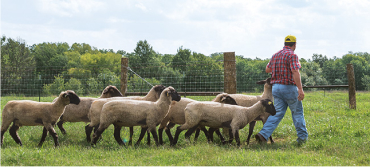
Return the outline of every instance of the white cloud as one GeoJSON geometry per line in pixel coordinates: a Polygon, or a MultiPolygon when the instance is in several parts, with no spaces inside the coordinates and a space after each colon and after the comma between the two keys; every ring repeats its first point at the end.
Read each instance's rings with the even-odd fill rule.
{"type": "Polygon", "coordinates": [[[104,8],[105,4],[105,3],[102,2],[97,0],[65,0],[61,1],[49,0],[38,0],[39,8],[40,11],[46,13],[52,14],[63,17],[72,17],[77,15],[75,14],[91,14],[91,12],[95,12],[104,8]]]}
{"type": "MultiPolygon", "coordinates": [[[[318,1],[264,0],[259,1],[247,0],[196,0],[174,1],[152,1],[148,0],[134,1],[109,0],[105,1],[89,0],[67,0],[61,1],[39,0],[34,6],[30,5],[28,9],[33,9],[34,13],[30,19],[20,14],[28,8],[9,10],[2,12],[2,33],[9,37],[20,37],[30,44],[45,42],[68,42],[70,45],[75,42],[83,42],[99,48],[111,48],[115,50],[124,50],[131,53],[139,40],[147,40],[157,52],[164,54],[168,53],[175,54],[178,48],[182,46],[196,52],[208,55],[215,52],[235,51],[237,55],[242,55],[253,58],[270,58],[272,54],[282,48],[284,37],[289,34],[296,35],[299,43],[296,51],[300,57],[311,58],[313,53],[325,54],[329,57],[345,55],[349,50],[367,52],[370,41],[370,35],[367,29],[370,25],[370,10],[367,9],[370,4],[369,0],[341,0],[337,1],[331,0],[318,1]]],[[[9,0],[2,4],[1,9],[7,9],[3,4],[16,3],[22,3],[21,0],[9,0]]]]}

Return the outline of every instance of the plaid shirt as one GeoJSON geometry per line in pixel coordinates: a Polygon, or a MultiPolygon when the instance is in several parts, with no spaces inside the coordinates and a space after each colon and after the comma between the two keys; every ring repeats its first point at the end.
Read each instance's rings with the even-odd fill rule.
{"type": "Polygon", "coordinates": [[[296,54],[293,53],[295,52],[289,48],[291,47],[285,46],[283,49],[273,55],[270,61],[267,66],[268,68],[272,69],[272,73],[271,84],[278,83],[278,84],[291,85],[295,85],[295,83],[293,79],[292,70],[296,70],[301,68],[301,65],[296,54]]]}

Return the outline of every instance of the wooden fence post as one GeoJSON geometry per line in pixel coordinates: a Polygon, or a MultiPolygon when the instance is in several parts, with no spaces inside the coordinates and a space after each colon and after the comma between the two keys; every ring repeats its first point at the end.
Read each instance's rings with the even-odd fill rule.
{"type": "Polygon", "coordinates": [[[236,85],[236,65],[235,56],[235,52],[224,52],[224,91],[225,93],[234,94],[237,92],[236,85]]]}
{"type": "Polygon", "coordinates": [[[128,64],[128,58],[124,57],[122,57],[121,60],[121,75],[120,86],[120,90],[122,94],[122,95],[126,96],[125,95],[127,88],[127,78],[128,68],[127,70],[128,64]]]}
{"type": "Polygon", "coordinates": [[[347,64],[347,70],[348,84],[349,88],[348,86],[349,96],[349,104],[351,109],[356,109],[356,89],[355,80],[354,69],[352,64],[347,64]]]}

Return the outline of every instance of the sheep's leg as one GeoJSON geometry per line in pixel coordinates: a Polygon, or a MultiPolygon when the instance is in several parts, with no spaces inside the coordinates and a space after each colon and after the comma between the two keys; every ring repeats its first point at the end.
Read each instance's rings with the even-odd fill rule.
{"type": "MultiPolygon", "coordinates": [[[[192,128],[190,124],[186,123],[182,125],[177,127],[177,128],[174,139],[173,140],[171,143],[171,146],[173,146],[177,144],[178,138],[181,132],[184,130],[192,128]]],[[[193,126],[194,127],[198,127],[198,123],[197,125],[193,126]]]]}
{"type": "Polygon", "coordinates": [[[184,130],[180,128],[183,126],[178,126],[175,134],[174,138],[171,143],[170,146],[173,146],[177,144],[178,138],[180,134],[180,133],[184,130]]]}
{"type": "Polygon", "coordinates": [[[7,130],[2,130],[1,133],[1,147],[3,144],[4,134],[6,131],[7,130]]]}
{"type": "Polygon", "coordinates": [[[4,111],[3,109],[3,113],[2,117],[3,116],[2,120],[1,131],[1,147],[3,144],[4,135],[7,130],[12,122],[13,121],[9,121],[11,120],[7,118],[4,118],[4,111]]]}
{"type": "Polygon", "coordinates": [[[150,145],[150,134],[151,133],[147,132],[147,145],[150,145]]]}
{"type": "Polygon", "coordinates": [[[58,137],[58,136],[54,129],[52,125],[48,125],[44,127],[49,131],[49,132],[52,137],[53,137],[54,141],[55,147],[59,146],[58,137]]]}
{"type": "MultiPolygon", "coordinates": [[[[219,137],[222,143],[222,144],[226,144],[225,138],[223,137],[219,129],[216,129],[215,131],[216,133],[219,137]]],[[[213,135],[212,134],[212,136],[213,136],[213,135]]]]}
{"type": "Polygon", "coordinates": [[[239,133],[239,129],[235,129],[237,130],[233,130],[235,131],[233,132],[235,140],[236,140],[237,146],[240,146],[240,142],[239,133]]]}
{"type": "MultiPolygon", "coordinates": [[[[94,126],[94,134],[96,132],[100,124],[98,124],[94,126]]],[[[99,140],[103,140],[102,135],[101,137],[100,135],[99,140]]]]}
{"type": "Polygon", "coordinates": [[[160,128],[162,129],[158,129],[159,143],[161,145],[163,145],[163,132],[164,128],[160,128]]]}
{"type": "Polygon", "coordinates": [[[200,133],[200,129],[198,129],[200,128],[196,129],[194,140],[195,141],[197,141],[198,138],[200,133]]]}
{"type": "MultiPolygon", "coordinates": [[[[170,122],[166,127],[165,131],[167,135],[170,142],[171,144],[173,140],[173,137],[170,130],[175,126],[175,123],[170,122]]],[[[160,137],[161,139],[161,134],[160,137]]],[[[163,141],[162,142],[163,144],[163,141]]]]}
{"type": "Polygon", "coordinates": [[[138,146],[143,138],[144,138],[145,132],[147,132],[148,128],[149,127],[144,126],[146,127],[141,127],[141,132],[139,138],[136,143],[135,146],[138,146]]]}
{"type": "Polygon", "coordinates": [[[155,126],[153,126],[155,127],[150,129],[152,130],[150,130],[152,134],[153,138],[155,141],[156,146],[159,146],[158,138],[155,126]]]}
{"type": "Polygon", "coordinates": [[[120,131],[121,133],[122,126],[114,125],[114,137],[118,144],[121,145],[125,146],[125,145],[120,136],[120,131]]]}
{"type": "Polygon", "coordinates": [[[91,142],[92,145],[96,145],[96,144],[98,140],[101,136],[101,135],[105,130],[108,126],[104,127],[100,125],[99,124],[99,128],[95,131],[97,132],[94,132],[92,140],[92,144],[91,142]]]}
{"type": "Polygon", "coordinates": [[[200,127],[200,131],[201,129],[204,133],[207,139],[208,139],[209,135],[209,133],[207,129],[206,130],[205,126],[201,126],[203,127],[200,127]]]}
{"type": "Polygon", "coordinates": [[[130,135],[128,145],[132,145],[132,139],[133,135],[134,131],[133,133],[133,127],[129,127],[130,133],[130,135]]]}
{"type": "Polygon", "coordinates": [[[274,143],[274,139],[273,141],[272,136],[268,137],[270,138],[271,143],[274,143]]]}
{"type": "Polygon", "coordinates": [[[91,134],[94,128],[92,125],[91,127],[89,123],[86,127],[85,125],[85,129],[86,137],[87,142],[91,142],[91,134]]]}
{"type": "Polygon", "coordinates": [[[207,140],[208,138],[208,142],[213,142],[214,141],[213,134],[216,129],[214,128],[209,128],[208,135],[207,140]]]}
{"type": "Polygon", "coordinates": [[[19,137],[17,132],[19,128],[19,126],[15,125],[15,124],[14,122],[12,126],[9,130],[9,132],[12,137],[16,143],[20,145],[21,147],[22,145],[22,141],[21,143],[20,137],[19,137]]]}
{"type": "MultiPolygon", "coordinates": [[[[185,133],[185,138],[189,140],[190,140],[190,136],[194,133],[194,131],[198,129],[198,126],[195,126],[191,128],[185,133]]],[[[203,127],[205,129],[204,125],[202,128],[201,126],[201,130],[203,127]]],[[[209,133],[207,132],[209,131],[205,132],[205,133],[209,133]]]]}
{"type": "Polygon", "coordinates": [[[229,129],[229,143],[233,143],[232,142],[234,139],[234,137],[231,129],[229,129]]]}
{"type": "Polygon", "coordinates": [[[38,145],[38,147],[41,147],[43,145],[43,141],[44,142],[47,135],[47,130],[44,126],[43,128],[43,131],[41,139],[38,145]]]}
{"type": "Polygon", "coordinates": [[[60,118],[60,120],[57,124],[58,127],[61,131],[64,136],[66,134],[66,130],[64,129],[63,124],[65,122],[63,118],[63,114],[60,118]]]}
{"type": "Polygon", "coordinates": [[[255,128],[256,121],[253,121],[249,123],[249,132],[248,137],[246,141],[247,143],[248,146],[249,144],[251,135],[253,134],[254,126],[255,128]]]}

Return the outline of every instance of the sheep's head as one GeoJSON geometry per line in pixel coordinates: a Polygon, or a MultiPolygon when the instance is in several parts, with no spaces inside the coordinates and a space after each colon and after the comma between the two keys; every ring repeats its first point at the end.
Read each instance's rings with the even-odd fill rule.
{"type": "Polygon", "coordinates": [[[166,87],[162,85],[155,85],[157,86],[153,86],[151,90],[150,89],[149,94],[152,90],[153,91],[156,93],[157,100],[158,99],[163,91],[166,87]]]}
{"type": "Polygon", "coordinates": [[[181,99],[181,97],[173,87],[170,86],[168,87],[167,88],[163,90],[162,94],[165,94],[167,97],[171,96],[172,101],[180,101],[181,99]]]}
{"type": "Polygon", "coordinates": [[[223,94],[221,97],[221,98],[220,102],[223,103],[233,105],[237,105],[237,104],[234,98],[233,98],[227,94],[223,94]]]}
{"type": "Polygon", "coordinates": [[[272,89],[271,78],[267,78],[266,80],[262,80],[255,83],[258,84],[264,84],[264,90],[268,90],[272,89]]]}
{"type": "Polygon", "coordinates": [[[222,93],[220,94],[219,94],[211,101],[216,102],[221,102],[221,100],[223,97],[229,95],[226,93],[222,93]]]}
{"type": "Polygon", "coordinates": [[[261,85],[265,84],[272,85],[270,82],[271,82],[271,78],[267,78],[266,80],[257,81],[256,84],[260,84],[261,85]]]}
{"type": "Polygon", "coordinates": [[[110,85],[106,87],[103,91],[101,96],[99,97],[104,98],[117,97],[117,96],[121,97],[123,96],[122,93],[114,86],[110,85]]]}
{"type": "Polygon", "coordinates": [[[64,99],[62,100],[66,99],[69,99],[69,103],[78,105],[80,103],[80,99],[74,91],[68,90],[66,91],[61,93],[59,97],[60,98],[64,99]]]}
{"type": "Polygon", "coordinates": [[[265,99],[261,100],[262,105],[264,106],[266,110],[265,111],[274,116],[276,114],[276,110],[274,106],[272,101],[268,99],[265,99]]]}

